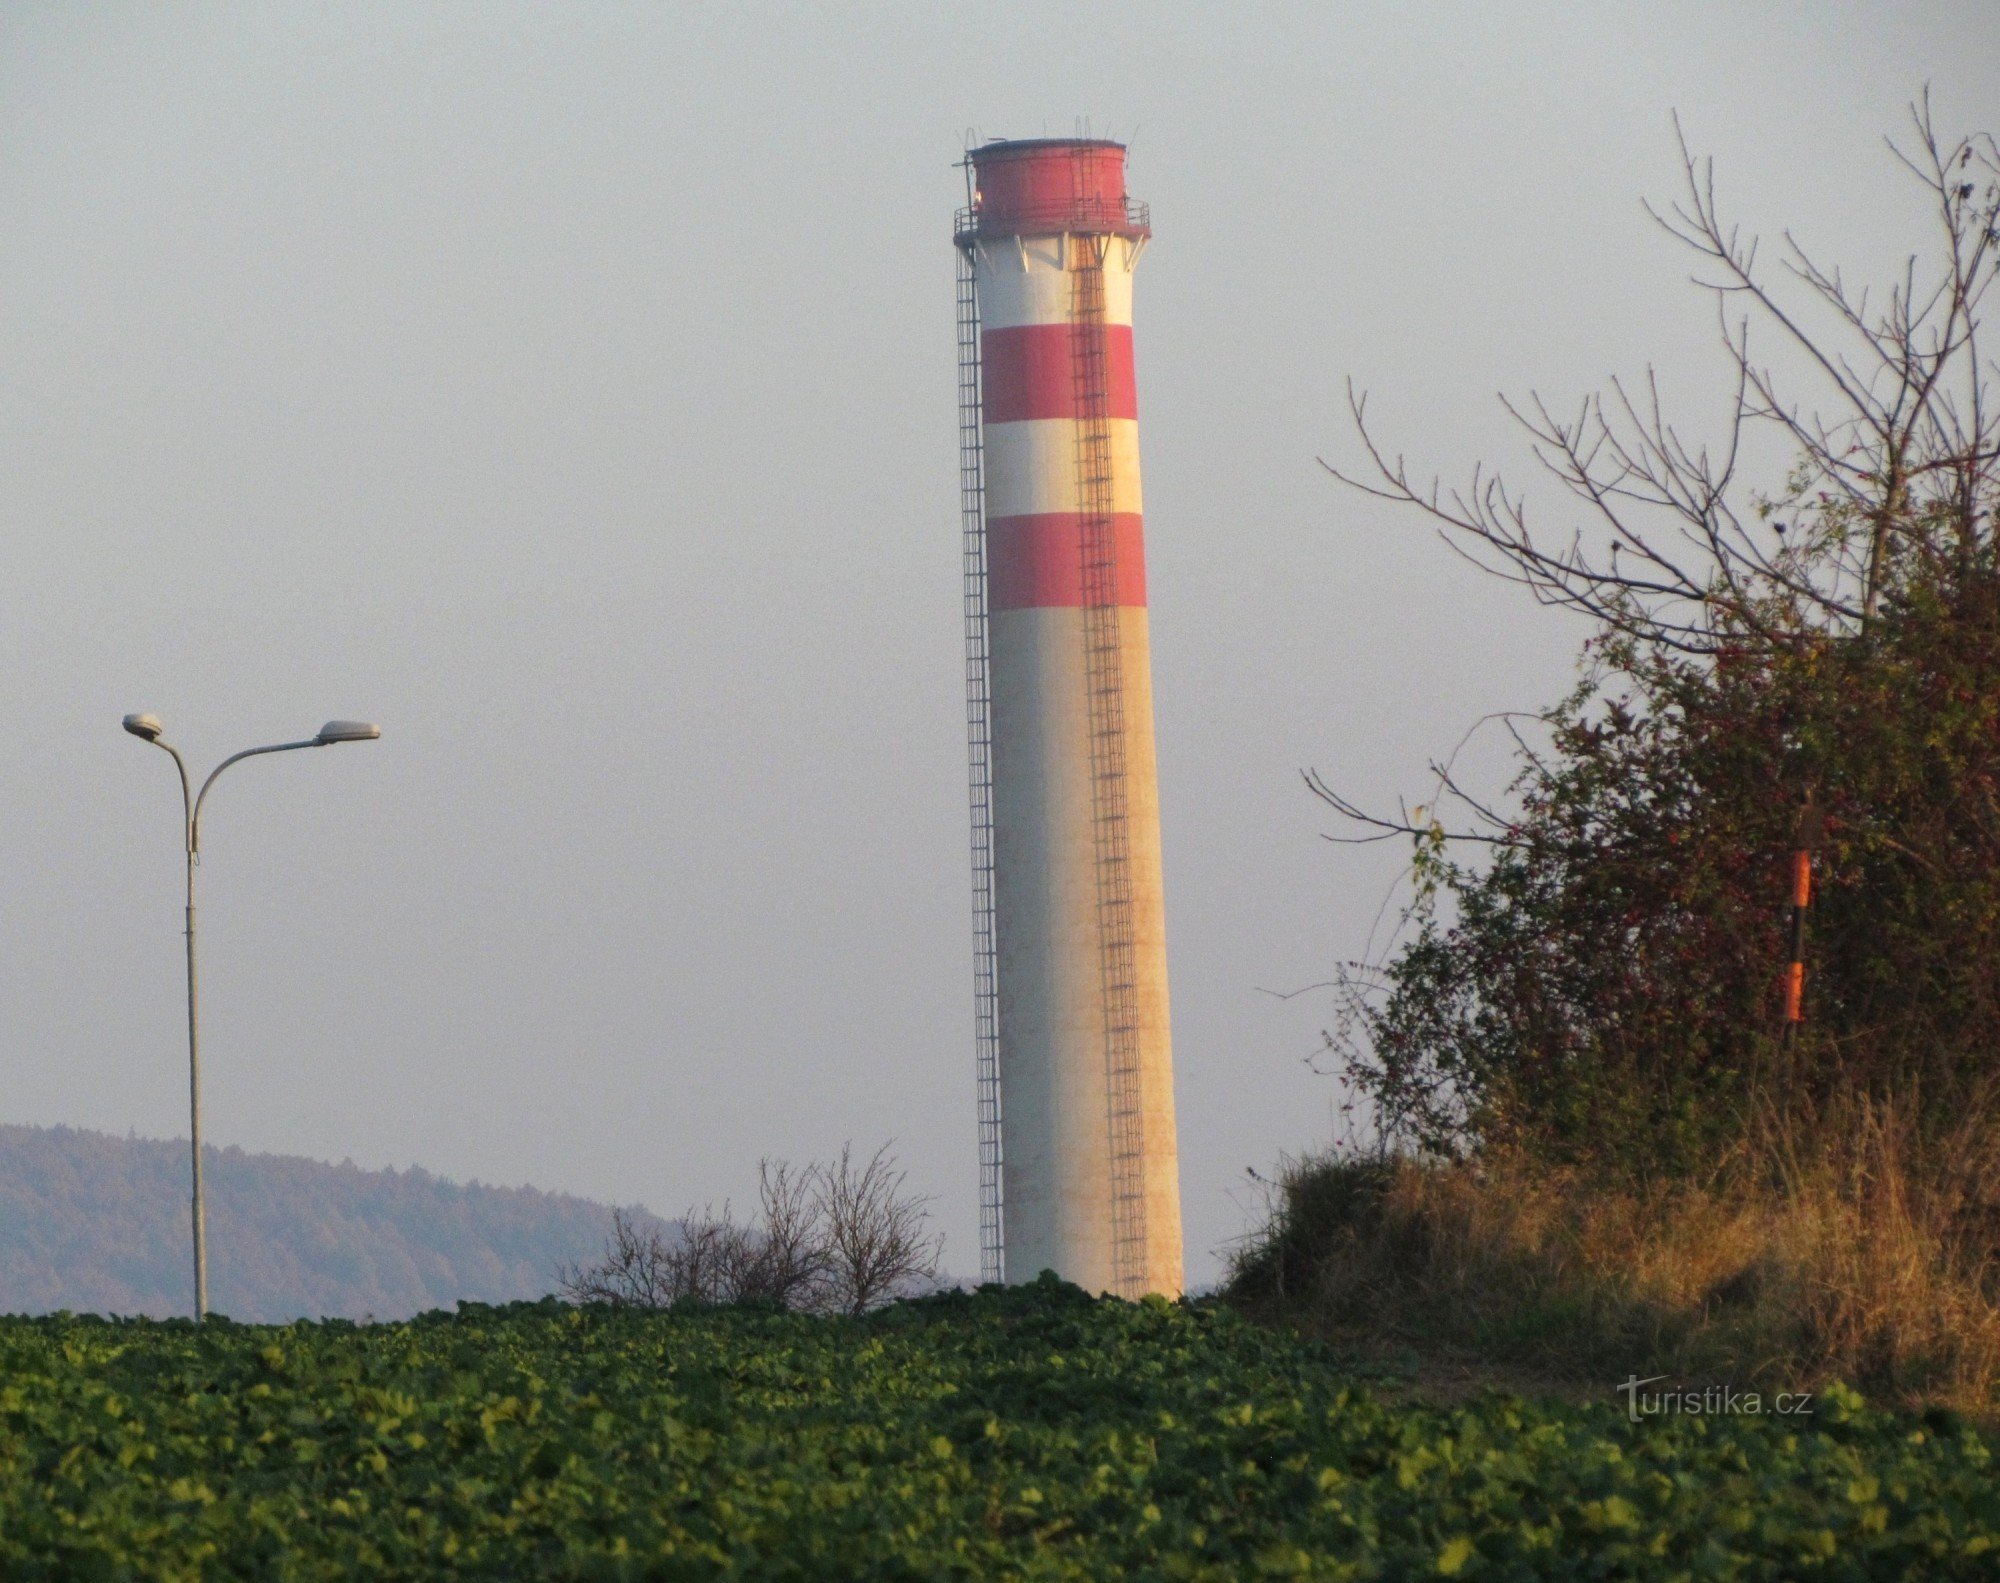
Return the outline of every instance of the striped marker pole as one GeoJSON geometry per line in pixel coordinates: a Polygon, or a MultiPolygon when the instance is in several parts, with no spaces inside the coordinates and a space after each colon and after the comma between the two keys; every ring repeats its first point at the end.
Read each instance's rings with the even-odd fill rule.
{"type": "Polygon", "coordinates": [[[1785,1017],[1782,1041],[1788,1049],[1796,1042],[1798,1025],[1803,1021],[1804,963],[1807,919],[1812,899],[1812,854],[1823,834],[1823,815],[1808,791],[1797,822],[1791,874],[1790,953],[1785,982],[1785,1017]]]}
{"type": "Polygon", "coordinates": [[[1006,1278],[1026,1282],[1046,1268],[1093,1291],[1179,1293],[1182,1255],[1131,308],[1133,270],[1151,232],[1124,192],[1124,147],[1095,140],[992,142],[970,152],[976,196],[958,235],[974,266],[981,379],[987,635],[990,657],[993,891],[997,970],[997,1037],[1006,1278]]]}

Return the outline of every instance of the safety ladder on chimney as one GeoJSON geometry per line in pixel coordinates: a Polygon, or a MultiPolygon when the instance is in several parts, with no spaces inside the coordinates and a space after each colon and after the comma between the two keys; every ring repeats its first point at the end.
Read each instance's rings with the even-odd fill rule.
{"type": "Polygon", "coordinates": [[[982,376],[977,279],[976,214],[970,201],[972,174],[967,160],[968,205],[958,230],[957,306],[963,586],[970,802],[975,988],[975,1049],[979,1156],[981,1279],[992,1283],[1004,1279],[1004,1231],[1002,1193],[1001,1099],[998,1066],[997,950],[994,897],[994,854],[988,581],[983,479],[982,376]]]}
{"type": "Polygon", "coordinates": [[[1143,1125],[1133,908],[1129,847],[1123,650],[1118,592],[1114,475],[1106,328],[1105,265],[1115,241],[1094,211],[1091,150],[1077,149],[1073,165],[1076,230],[1063,241],[1070,278],[1084,648],[1100,986],[1103,1006],[1111,1198],[1113,1283],[1119,1294],[1133,1298],[1144,1293],[1146,1270],[1143,1125]]]}

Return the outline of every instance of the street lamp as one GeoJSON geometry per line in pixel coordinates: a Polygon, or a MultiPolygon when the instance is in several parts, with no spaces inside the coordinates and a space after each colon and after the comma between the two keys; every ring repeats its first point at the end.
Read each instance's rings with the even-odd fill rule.
{"type": "Polygon", "coordinates": [[[379,725],[349,720],[328,721],[312,739],[247,749],[224,759],[209,775],[197,794],[190,795],[188,770],[178,751],[164,740],[162,723],[151,713],[125,715],[124,730],[167,751],[177,764],[183,794],[184,832],[187,863],[186,934],[192,1157],[192,1218],[196,1318],[205,1321],[208,1311],[201,1139],[201,1100],[196,943],[195,872],[198,860],[201,810],[209,791],[223,771],[241,760],[265,754],[380,738],[379,725]]]}

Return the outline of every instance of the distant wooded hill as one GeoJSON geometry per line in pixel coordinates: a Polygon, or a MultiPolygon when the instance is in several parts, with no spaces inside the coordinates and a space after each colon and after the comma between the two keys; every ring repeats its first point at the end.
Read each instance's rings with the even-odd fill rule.
{"type": "MultiPolygon", "coordinates": [[[[613,1223],[606,1205],[534,1189],[454,1184],[419,1169],[375,1171],[229,1148],[205,1151],[211,1309],[241,1321],[278,1322],[300,1317],[397,1318],[467,1300],[494,1302],[537,1297],[554,1290],[559,1265],[599,1256],[613,1223]]],[[[186,1142],[127,1139],[79,1129],[0,1125],[0,1311],[178,1316],[190,1310],[189,1161],[186,1142]]]]}

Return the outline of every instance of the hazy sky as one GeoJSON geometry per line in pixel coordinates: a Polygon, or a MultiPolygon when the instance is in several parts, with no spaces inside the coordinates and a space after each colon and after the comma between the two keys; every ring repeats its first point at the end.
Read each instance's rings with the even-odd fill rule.
{"type": "Polygon", "coordinates": [[[1671,111],[1719,162],[1724,204],[1755,229],[1793,228],[1863,273],[1880,273],[1918,232],[1919,203],[1880,145],[1926,80],[1946,131],[1970,130],[2000,102],[2000,19],[1989,0],[1944,4],[731,5],[40,6],[14,2],[0,16],[0,1119],[185,1134],[180,871],[172,765],[117,728],[126,710],[156,710],[197,764],[349,714],[381,721],[382,741],[242,765],[212,799],[202,880],[207,1106],[216,1141],[640,1201],[661,1212],[749,1191],[759,1155],[806,1157],[894,1138],[916,1186],[937,1194],[955,1271],[977,1270],[950,225],[964,137],[1090,131],[1130,141],[1132,190],[1154,208],[1136,309],[1185,1207],[1192,1277],[1209,1280],[1251,1205],[1242,1173],[1330,1136],[1340,1093],[1304,1066],[1332,1009],[1323,992],[1277,1000],[1359,953],[1406,852],[1327,845],[1303,765],[1369,800],[1423,792],[1423,765],[1490,709],[1542,705],[1569,685],[1579,630],[1476,575],[1419,528],[1328,480],[1315,457],[1352,458],[1343,382],[1367,385],[1386,435],[1429,468],[1520,458],[1492,396],[1538,388],[1565,401],[1652,360],[1697,426],[1723,404],[1711,313],[1638,201],[1674,190],[1671,111]]]}

